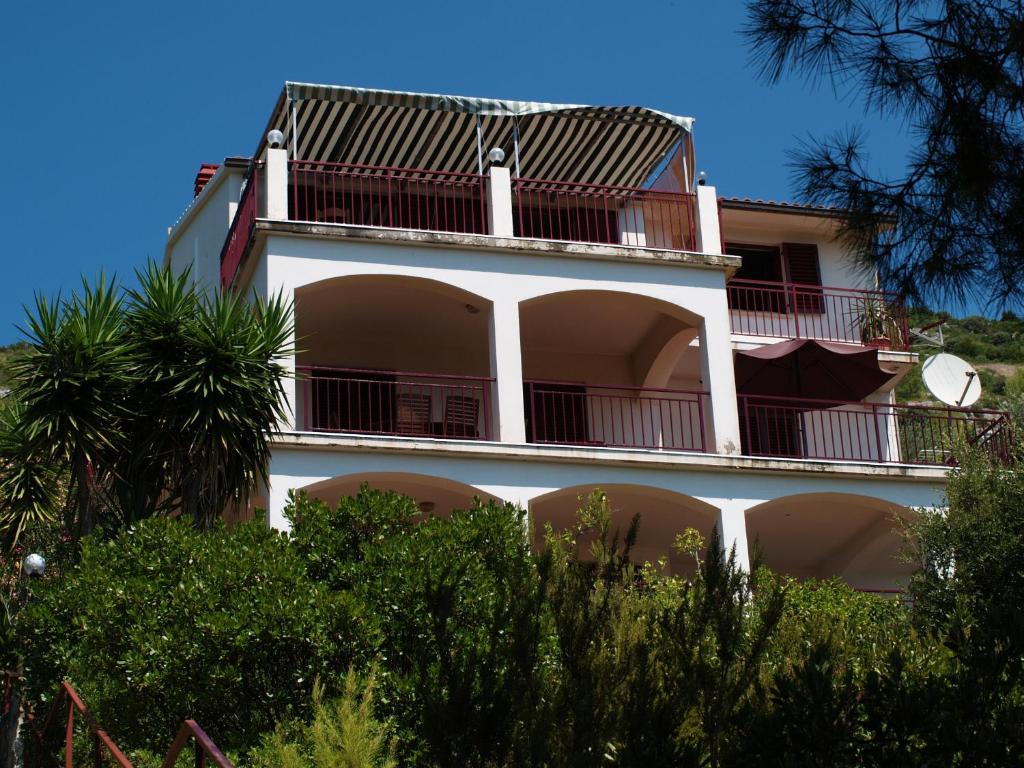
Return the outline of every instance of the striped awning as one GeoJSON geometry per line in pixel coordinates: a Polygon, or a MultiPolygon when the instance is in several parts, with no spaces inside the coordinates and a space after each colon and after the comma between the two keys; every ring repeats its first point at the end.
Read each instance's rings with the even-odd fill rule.
{"type": "Polygon", "coordinates": [[[527,178],[620,186],[641,186],[668,157],[671,150],[682,142],[685,148],[681,154],[691,159],[683,175],[692,180],[692,144],[687,140],[694,120],[640,107],[599,107],[422,94],[287,82],[255,155],[262,158],[266,150],[266,132],[275,128],[284,132],[290,153],[301,160],[474,173],[488,167],[487,151],[500,146],[507,156],[504,164],[514,168],[515,134],[519,137],[519,175],[527,178]]]}

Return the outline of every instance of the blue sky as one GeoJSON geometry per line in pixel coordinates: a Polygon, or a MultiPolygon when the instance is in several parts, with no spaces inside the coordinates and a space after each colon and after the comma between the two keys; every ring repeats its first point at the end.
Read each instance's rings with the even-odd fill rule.
{"type": "Polygon", "coordinates": [[[108,3],[10,3],[0,33],[0,62],[7,86],[1,115],[8,139],[0,150],[0,218],[5,280],[0,285],[0,344],[17,340],[23,309],[36,293],[66,293],[103,270],[130,281],[134,269],[150,258],[162,259],[166,231],[189,201],[198,164],[252,152],[285,79],[516,99],[608,105],[637,104],[695,117],[697,163],[723,195],[793,199],[786,155],[802,138],[862,124],[867,127],[873,165],[898,172],[907,145],[898,124],[864,116],[859,104],[838,101],[828,87],[813,89],[795,79],[773,87],[758,81],[739,31],[745,16],[740,0],[653,2],[556,1],[489,4],[477,2],[222,2],[108,3]]]}

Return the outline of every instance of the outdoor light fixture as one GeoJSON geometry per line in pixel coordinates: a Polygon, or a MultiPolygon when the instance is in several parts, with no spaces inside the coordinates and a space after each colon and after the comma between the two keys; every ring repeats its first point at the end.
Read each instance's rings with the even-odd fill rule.
{"type": "Polygon", "coordinates": [[[280,148],[284,146],[285,138],[283,132],[274,128],[273,130],[269,131],[267,135],[267,139],[268,145],[272,148],[280,148]]]}
{"type": "Polygon", "coordinates": [[[707,174],[705,171],[701,171],[698,176],[698,186],[705,186],[707,181],[707,174]]]}
{"type": "Polygon", "coordinates": [[[499,165],[505,161],[505,152],[500,147],[496,147],[489,150],[488,157],[492,164],[497,164],[499,165]]]}
{"type": "Polygon", "coordinates": [[[37,577],[43,575],[46,565],[46,561],[44,557],[37,553],[33,553],[26,556],[23,563],[24,571],[31,577],[37,577]]]}

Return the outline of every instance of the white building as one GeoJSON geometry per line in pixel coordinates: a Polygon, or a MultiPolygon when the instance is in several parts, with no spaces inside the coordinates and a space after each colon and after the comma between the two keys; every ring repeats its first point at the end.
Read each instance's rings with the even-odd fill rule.
{"type": "Polygon", "coordinates": [[[604,488],[623,521],[642,513],[637,558],[653,560],[668,552],[675,534],[692,525],[707,535],[715,525],[745,563],[755,540],[767,565],[798,577],[838,575],[859,589],[890,590],[902,586],[912,566],[899,560],[894,515],[942,503],[953,433],[1003,451],[1007,424],[1002,414],[897,405],[891,392],[918,358],[909,348],[904,309],[844,260],[833,212],[813,207],[718,197],[713,187],[695,184],[692,120],[641,108],[601,108],[399,93],[287,83],[251,160],[234,159],[200,172],[197,197],[170,233],[165,257],[177,271],[188,267],[207,289],[284,294],[295,301],[298,348],[288,393],[293,417],[273,443],[270,486],[260,501],[271,525],[286,526],[282,513],[289,490],[301,488],[330,501],[365,484],[402,491],[441,514],[480,495],[528,507],[535,531],[569,522],[581,494],[604,488]]]}

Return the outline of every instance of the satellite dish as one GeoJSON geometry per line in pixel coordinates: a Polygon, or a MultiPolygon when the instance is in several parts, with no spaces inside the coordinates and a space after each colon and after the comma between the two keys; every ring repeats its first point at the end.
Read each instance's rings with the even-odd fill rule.
{"type": "Polygon", "coordinates": [[[942,402],[957,407],[964,407],[972,405],[980,398],[982,391],[980,379],[976,371],[970,364],[958,357],[947,353],[938,353],[926,359],[922,366],[922,380],[933,396],[942,402]]]}

